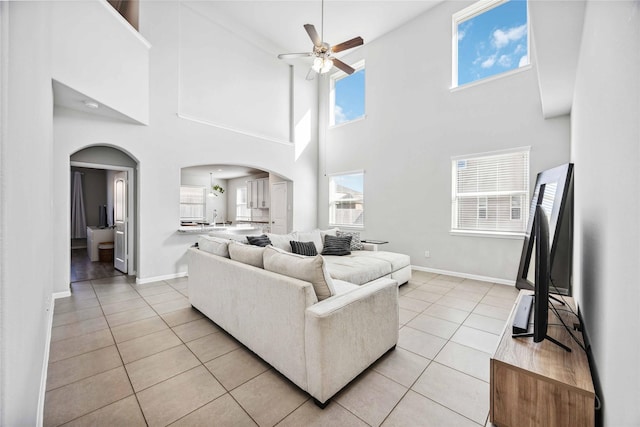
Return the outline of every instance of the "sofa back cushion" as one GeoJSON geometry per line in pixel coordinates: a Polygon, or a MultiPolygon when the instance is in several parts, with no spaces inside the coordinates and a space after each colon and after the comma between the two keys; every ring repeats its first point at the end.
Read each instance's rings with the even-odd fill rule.
{"type": "Polygon", "coordinates": [[[264,268],[263,259],[264,247],[254,246],[233,241],[229,243],[228,248],[229,254],[231,259],[237,261],[257,267],[264,268]]]}
{"type": "Polygon", "coordinates": [[[319,301],[327,298],[335,294],[331,277],[329,275],[324,264],[324,258],[320,255],[310,257],[284,252],[272,247],[268,247],[264,249],[264,268],[266,270],[309,282],[313,285],[314,290],[319,301]]]}
{"type": "Polygon", "coordinates": [[[282,234],[266,233],[267,236],[270,240],[272,246],[276,248],[281,249],[287,252],[291,252],[292,250],[290,243],[290,241],[299,241],[296,231],[288,234],[282,234]]]}
{"type": "Polygon", "coordinates": [[[230,257],[228,249],[229,240],[221,238],[209,236],[200,236],[198,239],[198,245],[199,249],[213,254],[227,258],[230,257]]]}
{"type": "Polygon", "coordinates": [[[311,231],[297,231],[297,241],[304,242],[313,242],[316,248],[316,253],[321,253],[323,249],[323,238],[319,229],[316,229],[311,231]]]}

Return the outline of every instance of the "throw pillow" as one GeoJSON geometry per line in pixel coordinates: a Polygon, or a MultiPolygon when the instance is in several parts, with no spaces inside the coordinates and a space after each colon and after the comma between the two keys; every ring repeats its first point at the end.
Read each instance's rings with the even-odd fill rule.
{"type": "Polygon", "coordinates": [[[350,254],[351,236],[339,237],[328,235],[326,235],[324,239],[324,247],[321,255],[336,255],[341,256],[350,254]]]}
{"type": "Polygon", "coordinates": [[[266,248],[245,244],[233,241],[229,243],[228,248],[231,259],[240,262],[260,268],[264,268],[263,259],[263,254],[266,248]]]}
{"type": "Polygon", "coordinates": [[[310,241],[314,243],[316,248],[317,253],[322,252],[323,246],[323,238],[319,229],[315,229],[315,230],[303,232],[299,231],[296,232],[297,236],[297,241],[306,242],[310,241]]]}
{"type": "Polygon", "coordinates": [[[289,241],[292,248],[292,253],[307,256],[316,256],[318,253],[314,242],[309,242],[289,241]]]}
{"type": "Polygon", "coordinates": [[[264,234],[260,236],[246,236],[246,238],[249,244],[256,246],[265,247],[272,244],[269,238],[269,237],[264,234]]]}
{"type": "Polygon", "coordinates": [[[335,294],[332,280],[328,273],[322,256],[308,257],[290,253],[283,253],[272,247],[267,247],[264,251],[264,266],[265,270],[274,272],[305,281],[310,282],[313,286],[314,290],[319,301],[323,300],[335,294]]]}
{"type": "Polygon", "coordinates": [[[350,245],[350,250],[354,251],[355,250],[363,250],[364,246],[361,241],[359,232],[350,232],[340,231],[341,230],[337,231],[337,235],[338,237],[342,237],[351,236],[352,238],[350,245]]]}
{"type": "Polygon", "coordinates": [[[229,258],[229,254],[228,249],[229,240],[221,238],[208,236],[200,236],[198,239],[198,245],[199,249],[216,255],[224,257],[229,258]]]}
{"type": "Polygon", "coordinates": [[[271,242],[271,245],[277,248],[285,250],[287,252],[291,252],[292,250],[289,242],[293,240],[298,240],[297,233],[293,232],[288,234],[278,234],[268,233],[266,234],[269,238],[271,242]]]}

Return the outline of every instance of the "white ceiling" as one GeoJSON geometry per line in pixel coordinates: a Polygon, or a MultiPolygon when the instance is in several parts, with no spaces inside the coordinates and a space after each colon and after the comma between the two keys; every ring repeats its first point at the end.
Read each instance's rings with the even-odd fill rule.
{"type": "MultiPolygon", "coordinates": [[[[286,53],[311,52],[312,44],[302,25],[312,23],[321,34],[321,0],[273,1],[269,0],[247,1],[202,1],[194,0],[183,3],[236,34],[242,36],[272,54],[286,53]]],[[[348,1],[334,0],[324,0],[324,40],[332,46],[360,35],[366,44],[387,33],[420,15],[444,0],[395,0],[377,1],[355,0],[348,1]]]]}

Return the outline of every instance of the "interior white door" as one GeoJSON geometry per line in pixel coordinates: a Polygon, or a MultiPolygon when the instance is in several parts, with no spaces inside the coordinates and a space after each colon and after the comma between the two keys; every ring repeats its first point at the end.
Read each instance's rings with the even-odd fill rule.
{"type": "Polygon", "coordinates": [[[114,219],[115,231],[114,254],[114,267],[123,273],[127,273],[127,241],[128,216],[127,203],[127,171],[119,172],[114,175],[114,219]]]}
{"type": "Polygon", "coordinates": [[[287,232],[288,215],[287,198],[287,182],[278,182],[272,184],[270,197],[271,203],[270,214],[271,212],[271,233],[280,234],[286,234],[287,232]]]}

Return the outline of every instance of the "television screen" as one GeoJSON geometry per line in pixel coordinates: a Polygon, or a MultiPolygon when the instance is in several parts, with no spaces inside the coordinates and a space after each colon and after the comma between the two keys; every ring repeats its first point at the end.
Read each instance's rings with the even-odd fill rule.
{"type": "Polygon", "coordinates": [[[535,241],[533,233],[534,219],[537,206],[540,205],[548,220],[549,246],[550,255],[549,264],[552,291],[558,293],[569,294],[571,282],[572,218],[572,178],[573,164],[568,163],[542,172],[538,174],[530,207],[529,221],[525,235],[516,284],[517,289],[535,290],[535,272],[536,252],[535,241]]]}

